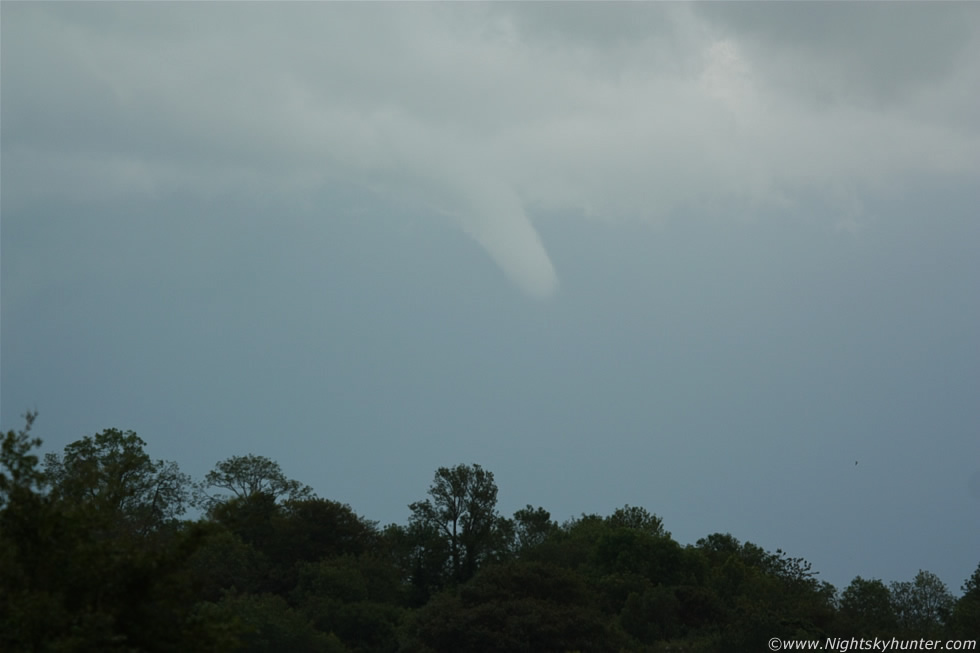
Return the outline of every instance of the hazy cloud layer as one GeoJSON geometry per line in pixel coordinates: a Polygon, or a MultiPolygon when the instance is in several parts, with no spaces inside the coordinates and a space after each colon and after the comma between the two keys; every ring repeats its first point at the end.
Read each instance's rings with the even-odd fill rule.
{"type": "Polygon", "coordinates": [[[980,166],[980,131],[972,118],[980,81],[980,7],[971,5],[831,7],[819,3],[737,11],[720,5],[352,4],[106,4],[80,6],[7,4],[3,12],[18,28],[3,31],[5,59],[32,56],[31,66],[4,66],[4,170],[10,207],[53,193],[67,199],[162,195],[189,190],[209,195],[257,192],[297,196],[338,180],[376,190],[455,222],[479,243],[510,278],[534,296],[554,293],[559,276],[533,223],[539,212],[571,212],[606,219],[663,220],[695,208],[702,213],[794,211],[805,198],[826,204],[829,224],[857,230],[866,196],[895,192],[912,175],[975,177],[980,166]]]}

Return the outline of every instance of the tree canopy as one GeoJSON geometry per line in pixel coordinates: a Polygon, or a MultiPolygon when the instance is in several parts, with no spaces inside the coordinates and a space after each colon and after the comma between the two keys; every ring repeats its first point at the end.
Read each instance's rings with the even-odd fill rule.
{"type": "Polygon", "coordinates": [[[277,501],[281,499],[298,500],[314,497],[313,488],[286,477],[277,463],[263,456],[249,454],[244,456],[235,456],[218,462],[213,470],[206,475],[202,487],[205,497],[205,502],[209,507],[227,499],[228,495],[210,495],[207,491],[212,488],[229,491],[232,497],[245,500],[260,494],[267,494],[277,501]]]}
{"type": "Polygon", "coordinates": [[[45,479],[54,495],[63,501],[117,520],[135,532],[144,533],[174,520],[187,511],[192,499],[192,481],[188,475],[181,473],[176,463],[161,460],[153,461],[144,450],[146,443],[133,432],[108,429],[94,436],[87,436],[66,446],[63,455],[48,453],[44,459],[45,479]]]}
{"type": "Polygon", "coordinates": [[[841,591],[819,580],[807,560],[715,532],[688,546],[675,541],[656,513],[628,504],[606,515],[584,514],[558,525],[545,508],[526,506],[507,519],[498,513],[495,476],[477,464],[437,468],[424,498],[409,504],[407,523],[380,527],[345,504],[314,496],[311,488],[285,476],[277,463],[257,455],[236,456],[218,463],[197,488],[226,492],[207,497],[208,512],[194,520],[184,518],[195,484],[172,462],[151,459],[136,432],[111,429],[80,439],[39,460],[40,440],[30,434],[35,415],[28,413],[23,429],[4,433],[0,442],[0,651],[393,651],[759,651],[771,637],[825,641],[827,637],[970,638],[980,629],[980,565],[964,583],[957,599],[935,575],[922,570],[910,582],[857,578],[841,591]]]}

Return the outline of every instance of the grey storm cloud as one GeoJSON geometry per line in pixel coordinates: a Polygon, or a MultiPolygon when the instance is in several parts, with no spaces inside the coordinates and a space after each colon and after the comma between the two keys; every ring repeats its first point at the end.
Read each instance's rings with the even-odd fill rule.
{"type": "Polygon", "coordinates": [[[107,427],[133,428],[151,444],[153,458],[173,459],[198,479],[218,460],[247,452],[270,456],[299,480],[383,523],[402,520],[437,466],[476,461],[498,474],[502,514],[533,502],[560,518],[629,504],[656,509],[681,543],[718,531],[805,556],[835,584],[858,574],[899,581],[924,568],[940,572],[953,589],[975,568],[980,532],[972,521],[980,495],[977,388],[980,384],[980,222],[976,219],[980,181],[980,3],[684,3],[0,2],[2,305],[2,416],[16,429],[23,409],[39,408],[38,434],[49,451],[107,427]]]}
{"type": "Polygon", "coordinates": [[[970,115],[980,88],[980,15],[976,6],[846,8],[853,20],[825,20],[831,9],[821,4],[739,11],[713,5],[522,5],[176,4],[7,5],[4,14],[17,20],[18,29],[4,32],[5,57],[32,56],[31,64],[4,71],[4,153],[11,206],[41,194],[86,197],[150,196],[178,189],[218,195],[248,189],[276,195],[309,193],[328,180],[340,180],[397,197],[458,226],[473,238],[515,283],[532,295],[548,296],[558,287],[558,274],[533,223],[540,212],[568,211],[600,218],[662,221],[690,209],[717,214],[733,207],[793,210],[804,197],[822,196],[841,227],[860,226],[863,196],[898,189],[908,175],[973,176],[980,167],[980,133],[970,115]]]}

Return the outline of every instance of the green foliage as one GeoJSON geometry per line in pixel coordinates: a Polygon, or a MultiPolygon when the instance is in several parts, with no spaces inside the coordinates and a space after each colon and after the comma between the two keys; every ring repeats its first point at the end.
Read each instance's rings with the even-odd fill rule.
{"type": "Polygon", "coordinates": [[[238,592],[260,592],[265,583],[268,567],[268,563],[264,555],[251,546],[244,543],[239,536],[220,524],[212,522],[199,525],[203,534],[201,543],[188,559],[188,570],[197,583],[199,600],[217,602],[228,589],[238,592]]]}
{"type": "Polygon", "coordinates": [[[722,641],[733,650],[753,650],[765,647],[768,637],[802,638],[808,639],[825,637],[836,616],[835,599],[836,591],[831,584],[818,582],[807,561],[801,558],[793,558],[778,549],[773,553],[749,542],[742,543],[730,534],[714,533],[698,541],[692,550],[700,553],[708,566],[704,583],[715,595],[724,615],[715,620],[722,641]]]}
{"type": "Polygon", "coordinates": [[[696,546],[714,559],[724,559],[733,555],[739,555],[742,551],[742,546],[738,539],[730,534],[713,533],[704,538],[698,539],[696,546]]]}
{"type": "Polygon", "coordinates": [[[385,528],[383,535],[385,546],[395,566],[400,570],[401,576],[408,585],[409,605],[420,606],[426,603],[432,595],[445,586],[448,576],[450,553],[448,539],[443,537],[439,529],[430,523],[416,520],[409,522],[408,526],[390,525],[385,528]]]}
{"type": "Polygon", "coordinates": [[[606,520],[609,525],[615,528],[622,528],[642,532],[654,537],[670,537],[670,533],[665,530],[661,518],[649,512],[645,508],[632,506],[627,505],[614,511],[606,520]]]}
{"type": "Polygon", "coordinates": [[[286,651],[293,653],[340,653],[347,650],[336,636],[318,631],[305,616],[291,607],[282,597],[271,594],[258,595],[229,593],[216,603],[205,603],[198,606],[198,614],[203,621],[226,624],[234,642],[234,651],[242,653],[280,653],[286,651]]]}
{"type": "Polygon", "coordinates": [[[586,573],[594,564],[596,556],[595,552],[600,538],[610,530],[604,518],[598,515],[583,515],[579,518],[569,519],[539,547],[538,551],[541,558],[567,568],[580,570],[586,573]]]}
{"type": "Polygon", "coordinates": [[[980,601],[980,564],[978,564],[977,568],[970,577],[964,583],[961,588],[964,593],[962,598],[974,601],[980,601]]]}
{"type": "Polygon", "coordinates": [[[409,522],[380,529],[344,504],[316,497],[310,488],[284,476],[277,463],[259,456],[234,457],[219,463],[200,487],[227,491],[206,499],[207,517],[195,523],[179,519],[191,502],[192,482],[172,463],[151,460],[135,432],[111,429],[68,445],[62,455],[47,454],[41,468],[30,431],[35,415],[29,412],[24,429],[3,434],[0,451],[0,651],[667,651],[764,650],[768,638],[975,636],[980,619],[980,566],[963,585],[964,595],[956,602],[936,576],[921,571],[912,582],[886,584],[857,577],[838,597],[832,585],[819,582],[808,561],[715,532],[685,548],[672,539],[659,517],[641,507],[625,506],[606,516],[585,514],[558,526],[545,508],[524,507],[508,519],[497,514],[494,475],[475,464],[437,469],[426,499],[412,504],[409,522]]]}
{"type": "Polygon", "coordinates": [[[264,493],[257,493],[243,497],[236,497],[214,505],[208,514],[214,522],[220,524],[239,537],[244,543],[265,554],[274,551],[278,538],[276,522],[281,513],[281,507],[276,503],[273,495],[264,493]]]}
{"type": "Polygon", "coordinates": [[[314,561],[326,556],[361,554],[377,548],[379,536],[376,523],[359,517],[348,505],[320,498],[290,499],[284,504],[277,530],[282,543],[282,555],[297,561],[314,561]]]}
{"type": "Polygon", "coordinates": [[[929,572],[920,570],[912,582],[893,582],[890,587],[891,599],[900,628],[911,636],[927,636],[938,635],[950,616],[954,605],[954,599],[943,582],[935,575],[929,572]]]}
{"type": "Polygon", "coordinates": [[[895,632],[898,621],[892,602],[891,594],[887,586],[878,579],[865,580],[858,575],[841,594],[839,611],[846,634],[857,637],[886,635],[895,632]]]}
{"type": "Polygon", "coordinates": [[[624,630],[641,643],[650,644],[662,640],[668,640],[678,636],[681,632],[680,617],[680,604],[673,590],[664,586],[650,586],[641,593],[633,592],[628,596],[620,615],[620,621],[624,630]]]}
{"type": "Polygon", "coordinates": [[[660,535],[652,535],[649,531],[618,528],[600,536],[595,549],[595,560],[599,569],[606,573],[629,573],[636,574],[655,584],[675,585],[684,581],[684,557],[681,547],[671,538],[660,535]]]}
{"type": "Polygon", "coordinates": [[[964,583],[961,588],[964,593],[955,604],[950,619],[950,636],[963,638],[974,637],[980,630],[980,564],[973,573],[964,583]]]}
{"type": "Polygon", "coordinates": [[[724,623],[725,609],[720,597],[711,589],[702,585],[680,585],[673,588],[678,602],[678,618],[684,633],[688,636],[693,633],[712,632],[717,625],[724,623]]]}
{"type": "Polygon", "coordinates": [[[557,523],[551,520],[550,512],[541,507],[533,508],[529,503],[526,507],[515,512],[513,517],[515,542],[515,550],[519,555],[528,553],[545,542],[549,536],[553,535],[558,529],[557,523]]]}
{"type": "Polygon", "coordinates": [[[199,540],[194,528],[176,531],[164,545],[148,547],[144,541],[121,532],[109,539],[102,525],[52,497],[35,496],[28,511],[12,504],[0,514],[0,598],[0,650],[82,650],[127,651],[218,650],[217,640],[206,624],[194,620],[191,608],[197,596],[195,583],[185,567],[199,540]]]}
{"type": "Polygon", "coordinates": [[[512,562],[486,568],[456,591],[448,591],[436,596],[411,619],[406,628],[407,650],[443,651],[506,651],[510,652],[565,651],[617,651],[628,641],[594,605],[588,588],[581,578],[570,571],[539,563],[512,562]]]}
{"type": "Polygon", "coordinates": [[[334,633],[350,650],[377,651],[393,651],[397,649],[397,628],[403,616],[401,583],[397,570],[384,561],[369,555],[361,556],[349,555],[302,565],[293,598],[303,612],[320,631],[334,633]]]}
{"type": "Polygon", "coordinates": [[[250,588],[270,592],[286,593],[295,584],[298,565],[327,557],[364,553],[379,547],[379,537],[375,524],[359,517],[348,506],[320,498],[292,500],[279,504],[271,494],[259,492],[243,497],[236,497],[214,505],[210,514],[212,519],[238,538],[251,552],[248,576],[250,588]]]}
{"type": "Polygon", "coordinates": [[[28,452],[41,442],[27,438],[27,427],[21,433],[5,436],[2,462],[6,471],[4,500],[0,518],[0,650],[78,650],[123,651],[220,650],[220,637],[191,615],[196,589],[185,565],[200,541],[196,529],[183,527],[175,518],[184,511],[189,494],[188,481],[172,463],[152,462],[142,449],[145,444],[133,433],[111,429],[93,437],[86,437],[65,448],[64,456],[46,455],[44,472],[37,470],[37,458],[28,452]]]}

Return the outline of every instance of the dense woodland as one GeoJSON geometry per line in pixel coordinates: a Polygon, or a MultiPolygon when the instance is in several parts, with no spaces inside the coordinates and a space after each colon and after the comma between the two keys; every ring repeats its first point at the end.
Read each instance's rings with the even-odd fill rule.
{"type": "Polygon", "coordinates": [[[890,583],[858,577],[842,590],[819,580],[806,561],[716,532],[686,547],[675,541],[657,516],[640,507],[625,506],[606,516],[589,514],[558,524],[544,508],[528,506],[507,517],[497,512],[494,475],[476,464],[437,469],[429,489],[421,487],[406,524],[382,526],[284,476],[276,462],[253,454],[220,461],[204,480],[196,483],[172,462],[151,460],[137,434],[111,429],[68,445],[61,454],[37,455],[41,442],[29,433],[35,414],[27,414],[24,428],[3,434],[0,456],[0,651],[246,651],[251,652],[440,651],[761,651],[770,637],[823,639],[827,637],[976,638],[980,632],[980,566],[965,582],[957,599],[935,575],[923,570],[911,581],[890,583]],[[183,517],[193,507],[201,519],[183,517]]]}

